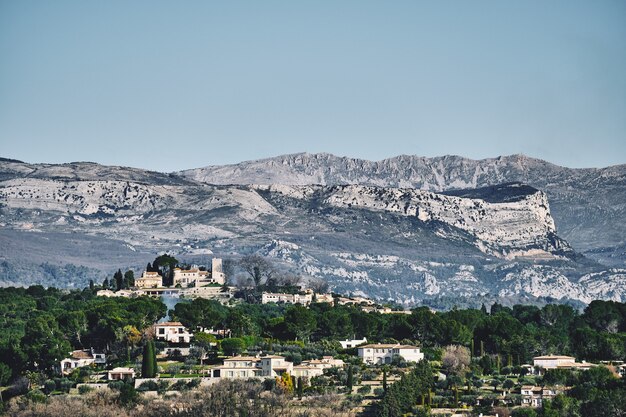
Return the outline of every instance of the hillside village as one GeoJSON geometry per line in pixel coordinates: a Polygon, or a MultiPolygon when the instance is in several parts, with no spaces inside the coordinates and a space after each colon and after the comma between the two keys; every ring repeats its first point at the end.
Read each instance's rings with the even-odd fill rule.
{"type": "MultiPolygon", "coordinates": [[[[33,299],[45,309],[44,301],[59,306],[72,298],[82,301],[86,327],[72,325],[63,309],[50,311],[59,317],[56,333],[67,350],[59,349],[45,360],[6,367],[14,374],[3,381],[17,384],[23,371],[31,372],[25,398],[52,399],[59,395],[82,396],[97,393],[119,392],[120,398],[131,394],[130,404],[144,404],[157,398],[169,401],[191,392],[221,389],[222,384],[259,384],[260,389],[277,393],[290,407],[328,395],[352,415],[399,416],[398,410],[415,410],[437,414],[470,416],[510,410],[515,416],[535,415],[557,399],[579,395],[577,385],[589,375],[619,385],[626,375],[625,355],[624,336],[626,305],[612,302],[594,302],[578,320],[598,327],[597,336],[614,345],[608,351],[600,341],[597,352],[577,343],[560,323],[572,323],[577,313],[567,306],[517,306],[513,309],[494,304],[490,310],[454,310],[441,314],[424,307],[408,311],[387,306],[365,298],[313,290],[304,283],[288,279],[269,284],[267,278],[230,286],[220,258],[212,258],[210,267],[170,264],[171,268],[163,268],[158,258],[136,279],[118,270],[113,279],[72,294],[33,287],[6,294],[14,299],[33,299]],[[546,319],[556,325],[561,338],[529,348],[532,338],[533,326],[545,327],[546,319]],[[395,398],[403,385],[420,380],[414,399],[395,398]],[[178,301],[169,312],[161,300],[164,296],[178,301]],[[515,334],[526,334],[526,339],[517,340],[515,334]],[[606,334],[607,319],[612,321],[606,334]]],[[[3,391],[4,398],[21,398],[14,384],[3,391]]]]}

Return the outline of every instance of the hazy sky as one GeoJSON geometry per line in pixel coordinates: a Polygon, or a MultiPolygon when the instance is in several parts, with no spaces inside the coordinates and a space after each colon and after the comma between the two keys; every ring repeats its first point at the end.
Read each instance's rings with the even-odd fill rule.
{"type": "Polygon", "coordinates": [[[400,154],[431,156],[454,154],[475,158],[521,153],[569,166],[604,166],[626,162],[626,2],[621,0],[479,1],[227,1],[42,1],[0,0],[0,156],[35,162],[65,162],[83,160],[169,171],[305,151],[330,153],[376,160],[400,154]]]}

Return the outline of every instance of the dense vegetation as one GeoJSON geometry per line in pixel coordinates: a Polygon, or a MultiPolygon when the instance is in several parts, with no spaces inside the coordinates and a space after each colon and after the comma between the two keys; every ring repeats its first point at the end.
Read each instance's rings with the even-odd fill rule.
{"type": "MultiPolygon", "coordinates": [[[[215,337],[201,334],[195,338],[196,351],[184,363],[189,369],[217,360],[217,355],[262,351],[284,355],[295,363],[329,354],[341,356],[349,365],[344,369],[335,369],[302,385],[302,381],[285,380],[291,395],[310,397],[343,393],[352,399],[369,393],[370,387],[360,386],[357,394],[351,389],[363,381],[383,380],[383,389],[374,396],[380,400],[376,411],[380,416],[427,415],[431,406],[474,406],[481,396],[489,401],[481,403],[486,414],[496,405],[496,393],[526,384],[559,384],[573,387],[569,393],[546,403],[543,409],[513,409],[514,416],[567,416],[624,415],[624,379],[616,379],[605,366],[582,372],[547,372],[543,378],[526,377],[520,365],[531,362],[533,356],[552,353],[572,355],[578,359],[598,362],[626,360],[626,303],[594,301],[581,313],[566,305],[548,305],[542,308],[520,305],[510,308],[495,304],[489,309],[457,309],[436,313],[423,307],[413,309],[410,314],[383,314],[363,312],[360,307],[315,303],[309,308],[287,305],[265,305],[241,302],[229,307],[207,299],[180,302],[168,314],[192,330],[200,328],[230,329],[230,337],[215,344],[215,337]],[[390,369],[370,369],[359,363],[355,350],[342,351],[337,341],[354,337],[367,337],[369,342],[397,342],[421,345],[427,360],[413,368],[397,360],[390,369]],[[480,391],[487,383],[492,387],[493,399],[480,391]],[[444,381],[432,377],[439,371],[448,376],[444,381]]],[[[145,297],[132,299],[95,297],[96,287],[68,292],[35,286],[27,288],[2,288],[0,295],[0,386],[11,386],[3,391],[3,400],[28,391],[28,386],[43,387],[26,397],[34,400],[47,393],[67,392],[74,382],[58,377],[55,367],[71,350],[91,347],[107,353],[110,366],[142,364],[145,375],[155,375],[157,366],[149,329],[152,324],[167,314],[166,307],[160,300],[145,297]]],[[[118,404],[134,403],[137,394],[130,385],[121,384],[116,390],[118,404]]],[[[246,393],[261,389],[276,394],[275,386],[253,385],[243,387],[246,393]]],[[[173,376],[181,370],[179,364],[164,372],[173,376]]],[[[209,406],[206,399],[197,402],[197,411],[209,406]]],[[[185,390],[194,384],[177,384],[185,390]]]]}

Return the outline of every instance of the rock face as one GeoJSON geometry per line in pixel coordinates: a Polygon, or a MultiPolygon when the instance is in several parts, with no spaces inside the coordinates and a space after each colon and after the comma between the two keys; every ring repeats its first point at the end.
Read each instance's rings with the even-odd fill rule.
{"type": "Polygon", "coordinates": [[[449,156],[430,158],[404,155],[378,161],[370,161],[336,156],[329,154],[312,154],[302,153],[223,166],[212,166],[180,172],[181,176],[210,184],[279,184],[296,185],[315,184],[330,185],[353,184],[383,187],[413,188],[441,192],[495,186],[503,183],[520,182],[544,191],[547,195],[560,236],[568,241],[578,251],[592,258],[614,266],[626,267],[626,174],[626,165],[597,169],[574,169],[562,167],[540,160],[520,155],[505,156],[480,160],[473,160],[456,156],[449,156]]]}
{"type": "MultiPolygon", "coordinates": [[[[475,301],[495,297],[517,301],[535,297],[586,302],[596,298],[626,301],[625,269],[606,267],[577,253],[561,236],[558,218],[553,219],[549,194],[519,182],[461,190],[435,191],[415,188],[403,182],[401,187],[360,184],[326,185],[296,184],[262,184],[209,185],[194,170],[181,176],[87,163],[56,165],[33,165],[0,159],[0,243],[6,248],[0,260],[0,278],[2,285],[36,283],[67,286],[82,284],[89,278],[102,280],[105,272],[128,267],[141,268],[160,251],[174,252],[179,258],[204,261],[211,252],[227,258],[253,252],[275,259],[282,268],[326,279],[336,291],[361,294],[411,305],[420,302],[440,303],[461,297],[475,301]]],[[[342,178],[352,171],[327,165],[327,174],[319,179],[342,178]]],[[[281,172],[291,172],[290,155],[283,164],[273,160],[262,162],[265,170],[274,165],[281,172]]],[[[394,164],[370,163],[380,171],[376,181],[384,179],[394,164]]],[[[342,160],[328,155],[303,157],[307,159],[342,160]]],[[[311,174],[305,175],[291,182],[304,182],[311,174]]],[[[363,165],[362,175],[375,168],[363,165]]],[[[412,159],[400,156],[397,161],[412,159]]],[[[356,160],[344,164],[352,167],[356,160]]]]}

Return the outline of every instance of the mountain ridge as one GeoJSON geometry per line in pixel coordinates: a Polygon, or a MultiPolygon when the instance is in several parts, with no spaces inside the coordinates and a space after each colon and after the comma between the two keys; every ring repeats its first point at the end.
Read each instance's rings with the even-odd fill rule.
{"type": "Polygon", "coordinates": [[[72,280],[84,280],[104,271],[105,260],[120,261],[115,267],[141,268],[157,254],[166,251],[191,261],[213,254],[233,258],[252,253],[273,258],[282,269],[328,280],[334,289],[412,305],[438,299],[499,297],[503,299],[530,297],[588,302],[595,298],[626,300],[626,269],[606,267],[577,253],[561,235],[561,229],[552,214],[550,196],[535,187],[516,182],[473,189],[438,192],[410,187],[386,187],[358,184],[308,185],[212,185],[170,174],[85,163],[36,166],[0,161],[0,240],[7,242],[18,239],[23,245],[0,256],[0,277],[5,277],[4,285],[11,285],[10,276],[25,277],[38,284],[60,279],[77,286],[72,280]],[[49,265],[47,259],[71,259],[75,266],[49,265]]]}

